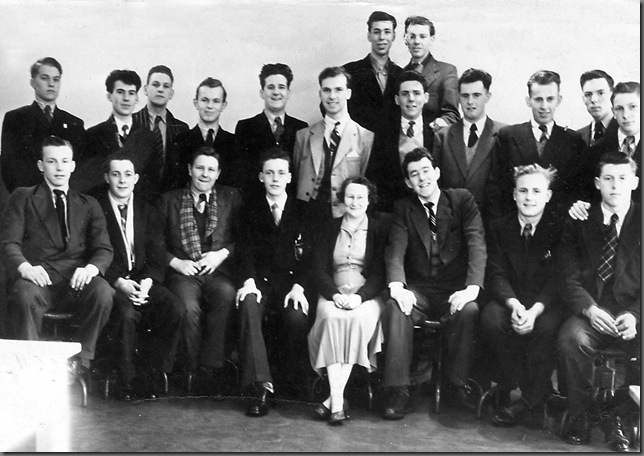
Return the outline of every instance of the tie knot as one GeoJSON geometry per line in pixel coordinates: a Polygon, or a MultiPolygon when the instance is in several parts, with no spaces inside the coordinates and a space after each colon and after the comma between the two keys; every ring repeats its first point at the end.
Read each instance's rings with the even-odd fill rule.
{"type": "Polygon", "coordinates": [[[279,208],[278,204],[277,203],[273,203],[271,206],[271,210],[274,211],[279,208]]]}
{"type": "Polygon", "coordinates": [[[604,127],[602,123],[603,122],[596,122],[595,125],[595,131],[598,132],[602,132],[604,131],[604,127]]]}
{"type": "Polygon", "coordinates": [[[201,193],[199,196],[199,202],[207,202],[207,198],[208,199],[206,194],[205,193],[201,193]]]}
{"type": "Polygon", "coordinates": [[[213,135],[214,133],[214,128],[213,130],[212,128],[208,130],[208,133],[209,135],[213,135]]]}
{"type": "Polygon", "coordinates": [[[158,115],[155,118],[155,122],[154,120],[155,126],[159,125],[162,121],[162,117],[158,115]]]}
{"type": "Polygon", "coordinates": [[[545,134],[547,134],[547,129],[546,125],[539,125],[539,130],[540,130],[545,134]]]}
{"type": "Polygon", "coordinates": [[[433,210],[434,203],[432,202],[427,202],[429,203],[424,203],[424,206],[428,208],[431,213],[433,210]]]}
{"type": "Polygon", "coordinates": [[[624,143],[628,145],[634,144],[635,140],[635,137],[633,136],[628,136],[624,139],[624,143]]]}
{"type": "Polygon", "coordinates": [[[52,114],[51,113],[51,106],[49,105],[45,105],[44,110],[44,112],[48,115],[52,114]]]}
{"type": "Polygon", "coordinates": [[[470,130],[471,132],[475,132],[477,131],[477,127],[475,123],[471,124],[470,130]]]}
{"type": "Polygon", "coordinates": [[[118,207],[121,212],[122,212],[127,209],[127,205],[125,204],[119,204],[118,207]]]}
{"type": "Polygon", "coordinates": [[[619,218],[619,216],[615,213],[611,216],[610,220],[610,224],[612,225],[616,224],[619,218]]]}
{"type": "Polygon", "coordinates": [[[53,191],[56,197],[60,197],[59,198],[65,195],[65,192],[63,190],[55,189],[53,191]]]}
{"type": "Polygon", "coordinates": [[[415,125],[415,121],[411,120],[410,119],[409,124],[408,122],[409,127],[413,127],[415,125]]]}
{"type": "Polygon", "coordinates": [[[278,126],[281,126],[282,125],[282,121],[280,117],[275,117],[274,123],[278,126]]]}
{"type": "Polygon", "coordinates": [[[532,235],[532,224],[528,223],[527,222],[524,226],[523,232],[523,236],[527,238],[528,237],[532,235]]]}
{"type": "Polygon", "coordinates": [[[122,127],[122,131],[124,135],[126,135],[128,131],[129,127],[127,125],[123,125],[122,127]]]}

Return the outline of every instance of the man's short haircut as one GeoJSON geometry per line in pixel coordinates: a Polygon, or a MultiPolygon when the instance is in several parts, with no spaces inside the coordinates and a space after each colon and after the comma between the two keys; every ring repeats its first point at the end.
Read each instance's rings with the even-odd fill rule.
{"type": "Polygon", "coordinates": [[[323,80],[343,75],[346,77],[347,84],[347,88],[351,88],[351,76],[343,67],[339,67],[327,67],[319,74],[318,79],[319,85],[321,86],[323,80]]]}
{"type": "Polygon", "coordinates": [[[514,167],[513,175],[514,179],[515,188],[519,177],[526,175],[539,174],[543,175],[546,179],[549,189],[556,178],[557,169],[552,166],[546,169],[539,165],[540,164],[535,163],[535,164],[526,165],[514,167]]]}
{"type": "Polygon", "coordinates": [[[141,86],[141,80],[138,74],[132,70],[124,69],[122,70],[114,70],[110,73],[106,79],[105,84],[107,92],[113,93],[114,87],[116,82],[119,81],[127,85],[134,85],[138,93],[141,86]]]}
{"type": "Polygon", "coordinates": [[[359,176],[350,177],[346,179],[341,185],[340,190],[336,194],[339,201],[343,202],[344,200],[346,189],[350,184],[355,184],[362,185],[366,187],[368,191],[368,198],[369,204],[374,204],[378,202],[377,188],[375,184],[365,177],[357,175],[359,176]]]}
{"type": "Polygon", "coordinates": [[[484,70],[472,68],[469,68],[463,72],[458,81],[459,91],[461,85],[481,81],[485,89],[489,91],[492,81],[492,76],[484,70]]]}
{"type": "Polygon", "coordinates": [[[44,148],[49,146],[58,147],[68,147],[72,152],[72,156],[73,158],[74,150],[72,145],[69,141],[53,135],[50,135],[43,139],[41,143],[39,158],[39,160],[43,160],[43,152],[44,148]]]}
{"type": "Polygon", "coordinates": [[[209,146],[201,146],[194,151],[191,156],[190,161],[190,166],[193,166],[196,158],[203,155],[213,157],[217,160],[219,166],[220,162],[221,164],[219,152],[218,154],[215,149],[209,146]]]}
{"type": "Polygon", "coordinates": [[[381,22],[388,21],[392,22],[393,28],[395,30],[397,26],[397,22],[394,16],[382,11],[375,11],[370,14],[367,23],[368,27],[368,31],[371,31],[372,25],[375,22],[381,22]]]}
{"type": "Polygon", "coordinates": [[[138,155],[141,155],[135,153],[135,151],[128,149],[127,145],[122,148],[110,153],[105,161],[104,172],[109,173],[112,161],[129,161],[133,164],[134,172],[137,173],[140,166],[138,155]]]}
{"type": "Polygon", "coordinates": [[[202,87],[214,88],[221,87],[223,92],[223,102],[226,102],[227,98],[227,93],[224,87],[222,82],[218,79],[210,77],[205,78],[199,85],[196,90],[195,100],[197,100],[199,96],[199,89],[202,87]]]}
{"type": "Polygon", "coordinates": [[[401,86],[403,82],[412,81],[416,81],[421,83],[424,92],[428,92],[428,85],[426,80],[424,76],[416,71],[412,70],[406,70],[401,72],[399,76],[396,81],[395,90],[394,94],[398,94],[400,90],[400,86],[401,86]]]}
{"type": "Polygon", "coordinates": [[[289,168],[289,173],[290,171],[291,159],[289,153],[280,147],[278,146],[273,146],[261,152],[258,161],[259,171],[262,172],[264,164],[269,160],[278,159],[287,161],[289,168]]]}
{"type": "Polygon", "coordinates": [[[174,82],[174,77],[172,72],[170,68],[164,65],[156,65],[149,70],[147,77],[146,83],[149,83],[150,79],[151,76],[155,73],[160,73],[165,74],[170,77],[172,85],[174,82]]]}
{"type": "Polygon", "coordinates": [[[528,93],[531,97],[531,89],[533,84],[548,85],[552,83],[556,83],[558,91],[560,88],[561,80],[559,74],[553,71],[547,70],[541,70],[532,74],[529,79],[527,83],[528,93]]]}
{"type": "Polygon", "coordinates": [[[613,92],[611,96],[611,103],[613,103],[614,99],[617,94],[636,93],[639,98],[640,96],[640,83],[638,82],[628,81],[630,82],[620,82],[613,87],[613,92]]]}
{"type": "Polygon", "coordinates": [[[590,70],[583,73],[580,77],[580,85],[583,90],[584,84],[588,81],[596,79],[604,79],[606,80],[611,91],[613,90],[614,86],[614,81],[612,77],[604,71],[600,69],[593,69],[595,70],[590,70]]]}
{"type": "Polygon", "coordinates": [[[53,67],[57,69],[62,76],[62,67],[60,63],[56,59],[52,57],[45,57],[36,61],[30,68],[31,78],[35,78],[39,73],[39,70],[41,66],[45,65],[53,67]]]}
{"type": "Polygon", "coordinates": [[[429,26],[430,37],[435,35],[435,28],[433,22],[427,18],[423,16],[409,16],[405,21],[405,34],[407,31],[409,26],[414,25],[424,25],[429,26]]]}
{"type": "Polygon", "coordinates": [[[408,165],[414,162],[420,161],[424,158],[428,158],[430,161],[433,167],[436,167],[435,160],[433,155],[427,148],[423,147],[418,147],[406,154],[401,165],[402,167],[405,178],[409,178],[408,165]]]}
{"type": "Polygon", "coordinates": [[[272,75],[281,75],[285,77],[287,81],[287,88],[290,88],[291,83],[293,80],[293,75],[292,71],[288,65],[281,63],[277,63],[273,64],[269,63],[262,66],[259,76],[260,83],[260,87],[263,89],[265,85],[266,78],[272,75]]]}
{"type": "Polygon", "coordinates": [[[632,158],[625,154],[616,150],[614,151],[606,152],[601,156],[595,171],[595,177],[599,177],[605,165],[619,165],[626,164],[630,165],[632,170],[634,174],[636,174],[638,166],[636,162],[632,158]]]}

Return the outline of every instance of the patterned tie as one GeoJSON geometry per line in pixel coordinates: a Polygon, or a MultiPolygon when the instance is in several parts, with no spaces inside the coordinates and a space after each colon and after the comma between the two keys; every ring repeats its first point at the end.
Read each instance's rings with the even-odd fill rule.
{"type": "Polygon", "coordinates": [[[44,112],[48,123],[50,126],[53,120],[53,115],[52,110],[50,105],[45,105],[44,110],[44,112]]]}
{"type": "Polygon", "coordinates": [[[278,204],[274,202],[271,206],[271,209],[275,225],[279,226],[281,220],[282,212],[278,204]]]}
{"type": "Polygon", "coordinates": [[[275,127],[274,133],[274,137],[276,142],[279,143],[279,142],[284,131],[284,127],[282,121],[280,117],[276,117],[274,121],[275,127]]]}
{"type": "Polygon", "coordinates": [[[162,117],[157,115],[154,121],[154,125],[152,131],[155,137],[159,139],[163,142],[163,136],[160,128],[160,124],[162,121],[162,117]]]}
{"type": "Polygon", "coordinates": [[[212,147],[214,143],[214,129],[209,129],[207,134],[206,143],[207,146],[212,147]]]}
{"type": "Polygon", "coordinates": [[[635,149],[635,137],[633,136],[627,136],[624,140],[622,145],[621,152],[631,157],[633,156],[635,149]]]}
{"type": "Polygon", "coordinates": [[[429,217],[428,219],[430,231],[432,236],[433,240],[436,240],[436,218],[435,213],[433,209],[434,203],[432,202],[428,202],[430,203],[424,203],[424,204],[427,208],[429,212],[429,217]]]}
{"type": "Polygon", "coordinates": [[[476,124],[471,124],[470,130],[470,134],[468,140],[467,147],[470,148],[474,147],[478,139],[477,131],[477,127],[476,124]]]}
{"type": "Polygon", "coordinates": [[[124,233],[126,232],[127,220],[127,205],[125,204],[119,204],[118,207],[120,214],[120,221],[122,229],[124,233]]]}
{"type": "Polygon", "coordinates": [[[339,121],[335,123],[335,126],[331,133],[330,138],[329,153],[330,151],[330,163],[333,167],[334,157],[337,151],[341,138],[338,129],[340,123],[339,121]]]}
{"type": "Polygon", "coordinates": [[[541,136],[537,144],[538,154],[540,159],[542,157],[544,149],[545,149],[548,138],[547,135],[547,127],[544,125],[539,125],[539,130],[543,131],[542,132],[541,136]]]}
{"type": "Polygon", "coordinates": [[[121,147],[122,147],[126,140],[128,135],[128,131],[129,127],[127,125],[123,125],[122,128],[122,133],[119,137],[121,143],[121,147]]]}
{"type": "Polygon", "coordinates": [[[412,119],[412,121],[409,121],[408,127],[406,131],[406,133],[407,137],[412,138],[413,138],[414,134],[414,130],[413,125],[414,127],[415,123],[412,119]]]}
{"type": "Polygon", "coordinates": [[[602,123],[603,122],[595,122],[595,127],[593,139],[593,144],[600,140],[604,135],[605,131],[605,129],[602,123]]]}
{"type": "Polygon", "coordinates": [[[606,282],[613,274],[614,262],[616,255],[616,251],[618,240],[616,226],[618,219],[618,214],[612,214],[610,221],[610,225],[607,227],[604,240],[604,244],[602,250],[600,267],[598,268],[597,272],[602,281],[606,282]]]}
{"type": "Polygon", "coordinates": [[[522,235],[525,241],[529,241],[531,239],[532,235],[532,224],[526,223],[523,229],[522,235]]]}
{"type": "Polygon", "coordinates": [[[66,216],[65,201],[63,197],[65,194],[63,190],[53,189],[56,199],[56,210],[58,218],[60,230],[63,242],[66,243],[66,239],[68,234],[66,224],[66,216]]]}

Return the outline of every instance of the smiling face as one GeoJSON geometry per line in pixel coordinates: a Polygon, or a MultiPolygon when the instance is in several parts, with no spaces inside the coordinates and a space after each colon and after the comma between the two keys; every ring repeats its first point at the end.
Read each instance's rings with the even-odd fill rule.
{"type": "Polygon", "coordinates": [[[161,108],[165,107],[172,98],[174,94],[172,79],[166,73],[154,73],[150,75],[148,83],[144,87],[144,91],[149,101],[149,103],[157,107],[161,108]]]}
{"type": "Polygon", "coordinates": [[[485,107],[490,98],[491,94],[489,92],[484,86],[482,81],[477,81],[470,83],[464,83],[460,84],[460,102],[464,118],[468,120],[469,122],[474,123],[481,119],[485,114],[485,107]]]}
{"type": "Polygon", "coordinates": [[[388,55],[391,47],[395,38],[395,32],[392,21],[376,21],[371,24],[371,28],[368,32],[368,40],[371,44],[371,52],[376,55],[384,57],[388,55]]]}
{"type": "Polygon", "coordinates": [[[194,105],[198,112],[201,121],[207,125],[211,125],[217,122],[221,114],[227,106],[227,102],[224,101],[224,92],[222,87],[213,87],[201,86],[198,91],[198,96],[194,101],[194,105]]]}
{"type": "Polygon", "coordinates": [[[530,94],[526,99],[527,106],[531,108],[534,120],[540,125],[544,125],[547,124],[553,120],[556,109],[560,103],[562,98],[559,93],[559,89],[556,83],[552,81],[552,83],[544,85],[533,83],[530,90],[530,94]]]}
{"type": "Polygon", "coordinates": [[[109,172],[104,174],[104,178],[109,187],[109,191],[114,198],[120,200],[128,200],[132,194],[135,186],[139,179],[139,175],[135,171],[134,166],[131,160],[111,160],[109,164],[109,172]]]}
{"type": "Polygon", "coordinates": [[[67,186],[71,175],[75,168],[75,162],[73,159],[73,152],[71,148],[67,146],[45,146],[42,152],[42,159],[37,162],[38,169],[42,172],[45,180],[54,188],[63,188],[67,186]]]}
{"type": "Polygon", "coordinates": [[[267,193],[268,194],[274,197],[279,197],[285,193],[287,184],[291,182],[291,174],[289,171],[289,162],[286,160],[277,158],[279,159],[270,159],[265,161],[262,170],[259,174],[259,180],[263,183],[267,193]]]}
{"type": "Polygon", "coordinates": [[[30,84],[34,90],[36,98],[44,102],[52,102],[56,100],[59,92],[60,87],[61,75],[58,69],[52,66],[42,64],[38,69],[38,73],[35,77],[31,79],[30,84]]]}
{"type": "Polygon", "coordinates": [[[265,80],[264,86],[259,93],[261,98],[264,100],[266,109],[276,115],[281,115],[284,111],[288,100],[290,96],[290,91],[288,86],[288,82],[286,77],[280,74],[274,74],[269,76],[265,80]]]}
{"type": "Polygon", "coordinates": [[[351,95],[351,90],[347,86],[347,80],[345,76],[341,74],[340,75],[323,79],[320,84],[319,95],[326,113],[333,118],[337,115],[347,111],[347,102],[351,95]]]}
{"type": "Polygon", "coordinates": [[[639,180],[630,164],[605,164],[602,168],[600,175],[595,178],[595,186],[600,191],[603,203],[616,212],[629,206],[632,195],[632,191],[638,187],[639,180]]]}
{"type": "Polygon", "coordinates": [[[114,114],[124,117],[130,116],[132,113],[138,101],[138,96],[136,86],[131,84],[126,84],[118,79],[114,84],[113,92],[107,92],[107,98],[112,104],[114,114]]]}
{"type": "Polygon", "coordinates": [[[610,115],[612,107],[611,100],[611,91],[607,80],[603,78],[599,78],[595,79],[592,79],[585,82],[582,89],[583,95],[583,101],[589,114],[592,116],[595,121],[600,121],[610,115]]]}
{"type": "Polygon", "coordinates": [[[417,61],[422,61],[430,52],[435,37],[430,35],[430,25],[412,24],[407,29],[405,36],[405,42],[413,59],[417,61]]]}
{"type": "Polygon", "coordinates": [[[407,167],[408,176],[405,180],[407,186],[415,192],[420,198],[426,202],[429,202],[438,190],[438,185],[437,183],[440,176],[440,169],[433,166],[431,162],[427,157],[424,157],[418,161],[410,162],[407,167]]]}
{"type": "Polygon", "coordinates": [[[211,191],[219,176],[220,172],[218,160],[214,157],[206,155],[198,155],[192,164],[187,166],[191,180],[191,191],[198,193],[206,193],[211,191]]]}
{"type": "Polygon", "coordinates": [[[419,81],[415,81],[405,81],[400,84],[400,88],[398,94],[395,95],[395,102],[401,109],[402,116],[409,120],[416,120],[422,113],[423,106],[426,104],[429,98],[429,94],[425,92],[422,85],[419,81]]]}
{"type": "Polygon", "coordinates": [[[366,185],[351,183],[346,186],[344,194],[344,198],[343,202],[346,207],[346,214],[350,217],[356,219],[362,218],[366,213],[369,203],[369,191],[366,185]]]}
{"type": "Polygon", "coordinates": [[[543,174],[537,173],[525,174],[517,178],[514,191],[514,198],[519,212],[523,217],[528,218],[540,217],[543,213],[547,202],[550,201],[552,195],[547,178],[543,174]]]}

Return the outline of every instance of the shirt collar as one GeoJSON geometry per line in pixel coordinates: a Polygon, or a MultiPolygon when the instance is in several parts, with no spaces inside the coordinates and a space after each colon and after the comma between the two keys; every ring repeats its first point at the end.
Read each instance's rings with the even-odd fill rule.
{"type": "MultiPolygon", "coordinates": [[[[537,123],[534,119],[530,119],[530,121],[534,134],[540,136],[542,132],[539,128],[540,124],[537,123]]],[[[553,120],[544,125],[547,127],[547,135],[549,139],[551,136],[553,127],[555,123],[554,120],[553,120]]]]}
{"type": "Polygon", "coordinates": [[[413,120],[414,124],[413,126],[415,133],[417,128],[421,128],[423,124],[423,120],[422,113],[418,118],[410,120],[401,115],[401,126],[403,130],[403,133],[409,127],[409,123],[413,120]]]}
{"type": "Polygon", "coordinates": [[[114,207],[118,208],[118,205],[124,204],[128,205],[128,211],[129,209],[130,203],[132,199],[133,194],[131,194],[127,202],[123,202],[116,200],[108,189],[108,198],[112,205],[114,207]]]}
{"type": "MultiPolygon", "coordinates": [[[[199,203],[199,197],[201,193],[197,192],[196,192],[191,189],[190,191],[193,198],[195,204],[199,203]]],[[[207,195],[206,196],[206,202],[210,202],[212,191],[212,190],[203,194],[207,195]]]]}
{"type": "MultiPolygon", "coordinates": [[[[149,119],[151,124],[154,125],[154,124],[157,114],[153,114],[149,109],[150,108],[146,106],[146,111],[147,109],[149,119]]],[[[167,123],[166,119],[167,115],[167,110],[162,114],[158,115],[161,119],[163,123],[167,123]]]]}
{"type": "Polygon", "coordinates": [[[266,110],[263,111],[266,116],[268,120],[270,125],[273,126],[274,123],[276,118],[278,117],[282,120],[282,125],[284,125],[285,118],[285,114],[283,112],[281,115],[277,116],[266,110]]]}
{"type": "Polygon", "coordinates": [[[350,225],[346,216],[342,218],[341,229],[349,233],[353,233],[354,231],[358,231],[362,230],[364,231],[368,230],[368,217],[366,213],[357,226],[350,225]]]}
{"type": "Polygon", "coordinates": [[[624,209],[618,212],[614,212],[607,209],[603,203],[600,204],[601,208],[603,217],[603,221],[604,225],[610,225],[610,220],[613,214],[617,214],[618,218],[616,225],[618,235],[620,231],[625,218],[627,214],[630,209],[631,203],[624,209]]]}
{"type": "Polygon", "coordinates": [[[329,116],[325,115],[324,119],[325,125],[325,131],[331,131],[334,129],[337,122],[341,122],[338,126],[338,131],[341,137],[345,126],[346,126],[349,116],[346,112],[342,117],[335,119],[330,118],[329,116]]]}
{"type": "MultiPolygon", "coordinates": [[[[536,231],[537,226],[542,218],[543,214],[542,215],[537,221],[532,223],[532,226],[531,235],[534,236],[536,231]]],[[[526,224],[519,215],[517,215],[521,229],[520,233],[521,235],[523,234],[523,230],[526,224]]]]}
{"type": "Polygon", "coordinates": [[[387,61],[382,67],[380,65],[376,60],[370,53],[369,55],[369,59],[374,71],[378,72],[381,71],[385,74],[388,74],[388,68],[389,58],[387,61]]]}
{"type": "Polygon", "coordinates": [[[266,195],[266,200],[270,208],[275,202],[283,213],[288,196],[286,192],[280,196],[277,200],[273,200],[268,197],[268,195],[266,195]]]}
{"type": "Polygon", "coordinates": [[[67,197],[69,190],[69,184],[63,187],[58,187],[56,188],[52,187],[50,183],[45,179],[44,180],[50,191],[51,195],[55,197],[54,190],[61,190],[64,192],[65,196],[66,197],[67,197]]]}
{"type": "Polygon", "coordinates": [[[38,99],[35,99],[36,102],[42,111],[44,112],[44,110],[46,106],[50,106],[52,114],[53,114],[56,108],[56,106],[55,101],[51,103],[47,103],[42,101],[38,99]]]}
{"type": "MultiPolygon", "coordinates": [[[[428,202],[434,203],[433,204],[434,212],[436,213],[441,194],[440,189],[437,189],[436,193],[434,195],[428,202]]],[[[418,199],[422,205],[426,208],[425,203],[421,198],[417,196],[418,199]]]]}
{"type": "MultiPolygon", "coordinates": [[[[618,137],[618,144],[621,149],[621,147],[625,138],[630,135],[625,134],[621,129],[618,129],[617,135],[618,137]]],[[[634,135],[632,135],[635,139],[635,145],[639,144],[640,138],[640,132],[639,132],[634,135]]]]}
{"type": "Polygon", "coordinates": [[[214,129],[213,138],[217,136],[219,125],[216,125],[215,127],[205,127],[199,123],[198,124],[198,128],[199,128],[204,139],[207,138],[208,132],[210,128],[214,129]]]}
{"type": "MultiPolygon", "coordinates": [[[[473,124],[475,124],[477,128],[477,132],[479,137],[485,126],[487,119],[487,115],[485,115],[480,119],[473,124]]],[[[464,118],[463,117],[463,122],[464,128],[468,133],[470,129],[472,124],[472,123],[464,118]]]]}
{"type": "Polygon", "coordinates": [[[131,132],[132,128],[132,119],[131,115],[128,119],[128,122],[124,122],[120,119],[114,116],[114,120],[116,124],[118,133],[121,134],[123,125],[127,125],[128,129],[127,128],[127,132],[128,136],[131,132]]]}

